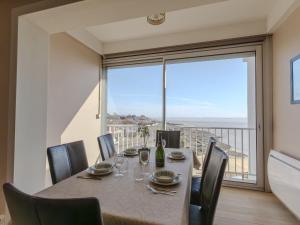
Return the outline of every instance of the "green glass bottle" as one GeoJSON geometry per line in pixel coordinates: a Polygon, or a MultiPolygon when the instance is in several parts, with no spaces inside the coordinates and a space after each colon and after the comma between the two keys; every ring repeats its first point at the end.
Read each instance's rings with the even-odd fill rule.
{"type": "Polygon", "coordinates": [[[158,141],[158,145],[157,146],[155,158],[156,160],[156,167],[164,167],[165,161],[165,154],[164,149],[162,145],[162,143],[161,136],[158,141]]]}

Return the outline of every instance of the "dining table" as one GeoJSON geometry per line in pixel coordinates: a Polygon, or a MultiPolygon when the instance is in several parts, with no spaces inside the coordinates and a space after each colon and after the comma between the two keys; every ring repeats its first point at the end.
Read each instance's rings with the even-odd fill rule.
{"type": "MultiPolygon", "coordinates": [[[[193,154],[192,150],[183,148],[177,149],[165,148],[165,166],[162,168],[155,168],[155,148],[150,149],[150,160],[147,170],[151,173],[157,170],[165,169],[173,171],[179,175],[180,183],[173,186],[168,186],[167,188],[177,192],[173,195],[154,194],[146,187],[147,183],[152,185],[147,176],[140,182],[136,181],[134,173],[139,169],[145,172],[140,164],[138,156],[132,157],[125,157],[128,161],[128,169],[123,176],[113,176],[116,171],[109,175],[103,176],[101,180],[91,179],[80,179],[77,175],[86,176],[87,172],[83,171],[80,173],[64,180],[35,194],[37,197],[61,199],[68,198],[77,198],[94,197],[99,200],[104,225],[188,225],[189,209],[193,163],[193,154]],[[173,151],[180,151],[185,155],[185,160],[171,160],[166,157],[173,151]]],[[[113,162],[113,159],[109,159],[104,162],[113,162]]]]}

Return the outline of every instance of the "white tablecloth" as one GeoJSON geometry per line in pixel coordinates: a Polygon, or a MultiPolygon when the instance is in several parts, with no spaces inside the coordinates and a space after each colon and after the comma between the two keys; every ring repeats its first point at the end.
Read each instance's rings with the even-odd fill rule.
{"type": "MultiPolygon", "coordinates": [[[[176,196],[169,196],[151,193],[146,188],[144,182],[136,182],[134,178],[133,168],[139,166],[138,157],[128,158],[129,164],[129,168],[127,174],[123,177],[116,177],[112,174],[103,178],[102,180],[90,180],[80,179],[74,176],[63,181],[36,194],[36,196],[50,198],[70,198],[95,197],[99,199],[102,214],[105,225],[115,224],[116,225],[149,225],[188,225],[188,211],[190,196],[193,161],[193,154],[191,150],[185,149],[179,149],[185,154],[186,159],[182,161],[170,161],[166,159],[165,169],[169,169],[181,174],[181,183],[171,188],[177,191],[176,196]]],[[[151,162],[150,167],[155,171],[154,162],[155,149],[151,149],[151,162]]],[[[165,149],[166,155],[173,149],[165,149]]],[[[82,174],[87,173],[82,171],[82,174]]]]}

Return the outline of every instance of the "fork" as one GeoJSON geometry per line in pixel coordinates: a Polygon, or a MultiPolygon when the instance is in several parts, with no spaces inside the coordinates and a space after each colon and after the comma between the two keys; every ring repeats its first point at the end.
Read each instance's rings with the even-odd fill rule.
{"type": "Polygon", "coordinates": [[[149,185],[146,185],[147,189],[151,191],[152,193],[156,194],[160,194],[173,196],[176,194],[167,192],[159,191],[153,188],[149,185]]]}
{"type": "Polygon", "coordinates": [[[98,180],[102,180],[102,178],[100,177],[91,177],[78,175],[77,178],[84,179],[98,180]]]}

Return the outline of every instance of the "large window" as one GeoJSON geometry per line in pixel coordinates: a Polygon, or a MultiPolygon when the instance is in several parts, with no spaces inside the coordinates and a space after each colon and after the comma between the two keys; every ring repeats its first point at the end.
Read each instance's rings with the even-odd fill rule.
{"type": "Polygon", "coordinates": [[[262,153],[261,146],[262,140],[261,129],[257,129],[261,123],[261,67],[258,63],[262,58],[257,47],[245,47],[247,48],[228,49],[168,55],[161,58],[161,63],[136,65],[132,64],[128,66],[107,68],[107,83],[106,87],[107,93],[107,116],[106,120],[107,130],[113,134],[118,151],[124,150],[125,148],[142,144],[137,131],[140,124],[148,124],[150,131],[150,139],[147,146],[155,146],[156,129],[181,130],[181,147],[189,148],[196,152],[199,160],[203,162],[206,152],[209,137],[216,137],[218,144],[229,154],[229,161],[226,171],[225,177],[230,183],[238,181],[241,186],[245,185],[257,187],[262,187],[262,168],[261,161],[262,153]]]}
{"type": "MultiPolygon", "coordinates": [[[[175,122],[182,121],[183,123],[195,126],[199,119],[203,118],[201,126],[210,126],[231,127],[235,126],[244,127],[248,126],[247,122],[248,112],[247,104],[248,88],[247,82],[248,74],[248,66],[247,59],[243,58],[233,58],[228,59],[224,59],[188,61],[186,60],[179,62],[167,64],[167,92],[166,117],[168,122],[175,122]],[[212,122],[207,118],[213,118],[212,122]],[[228,122],[226,118],[232,118],[228,122]]],[[[248,59],[255,61],[255,56],[248,59]]]]}
{"type": "Polygon", "coordinates": [[[197,152],[202,161],[206,152],[209,137],[215,137],[223,149],[227,151],[230,159],[227,168],[225,176],[229,179],[239,180],[256,183],[256,130],[255,83],[255,56],[253,52],[252,54],[245,54],[244,57],[232,55],[196,58],[187,58],[180,60],[169,61],[166,65],[166,121],[167,129],[174,130],[181,129],[181,142],[184,147],[188,147],[197,152]]]}
{"type": "Polygon", "coordinates": [[[120,68],[112,68],[107,71],[107,110],[106,121],[109,131],[115,134],[115,140],[118,150],[123,150],[127,147],[133,145],[140,145],[141,141],[137,133],[138,125],[143,124],[151,126],[151,134],[148,145],[154,145],[155,141],[155,130],[162,127],[162,85],[163,81],[162,70],[162,65],[154,65],[150,64],[150,65],[124,67],[120,68]]]}

